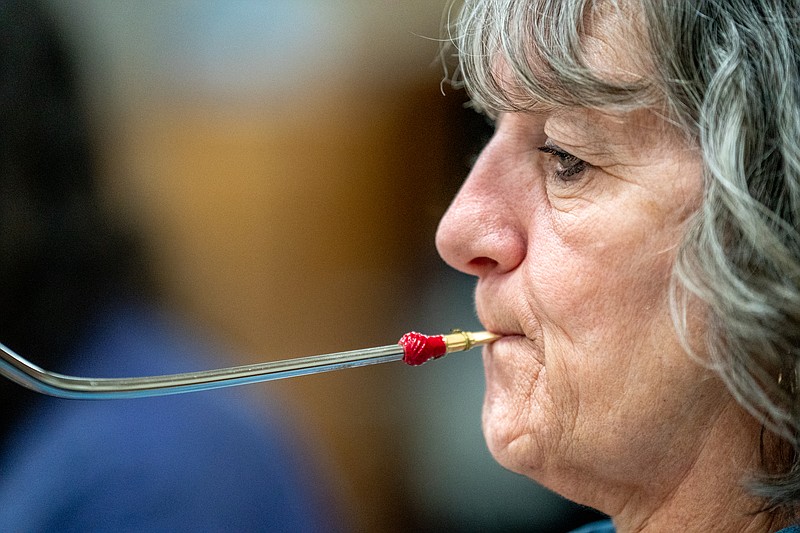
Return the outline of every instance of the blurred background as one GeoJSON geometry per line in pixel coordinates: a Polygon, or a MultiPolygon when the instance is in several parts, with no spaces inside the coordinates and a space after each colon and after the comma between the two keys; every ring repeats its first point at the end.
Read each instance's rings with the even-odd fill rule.
{"type": "MultiPolygon", "coordinates": [[[[411,329],[430,333],[479,327],[472,308],[472,280],[449,270],[435,255],[435,227],[491,129],[465,106],[465,94],[444,84],[439,52],[447,0],[166,0],[154,1],[101,0],[49,1],[45,2],[74,57],[97,151],[103,198],[120,222],[145,236],[161,306],[178,313],[235,353],[231,365],[387,344],[411,329]]],[[[473,350],[421,368],[383,365],[252,386],[270,408],[278,395],[313,453],[327,468],[347,518],[358,531],[567,531],[590,515],[494,463],[485,448],[479,424],[483,385],[480,353],[473,350]]]]}

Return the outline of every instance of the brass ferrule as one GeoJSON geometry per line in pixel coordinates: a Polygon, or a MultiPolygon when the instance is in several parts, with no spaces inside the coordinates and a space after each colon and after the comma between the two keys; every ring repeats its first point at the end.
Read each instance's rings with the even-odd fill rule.
{"type": "Polygon", "coordinates": [[[486,331],[474,332],[467,332],[459,330],[453,330],[453,332],[443,336],[447,353],[469,350],[474,347],[490,343],[500,338],[500,336],[486,331]]]}

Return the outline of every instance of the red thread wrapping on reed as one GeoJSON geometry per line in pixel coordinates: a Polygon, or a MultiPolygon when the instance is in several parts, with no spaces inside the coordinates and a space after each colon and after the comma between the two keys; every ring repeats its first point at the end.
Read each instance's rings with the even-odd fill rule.
{"type": "Polygon", "coordinates": [[[400,339],[399,343],[403,348],[404,353],[403,357],[403,361],[409,365],[414,366],[420,365],[432,359],[438,358],[446,354],[447,350],[443,335],[430,336],[415,332],[408,332],[400,339]]]}

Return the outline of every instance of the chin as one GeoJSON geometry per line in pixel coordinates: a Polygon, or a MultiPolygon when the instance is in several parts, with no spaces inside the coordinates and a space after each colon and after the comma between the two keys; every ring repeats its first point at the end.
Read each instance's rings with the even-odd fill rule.
{"type": "Polygon", "coordinates": [[[484,365],[486,385],[482,414],[482,427],[487,447],[496,461],[505,468],[538,481],[546,460],[551,461],[554,457],[555,447],[547,444],[559,440],[548,423],[553,405],[548,400],[545,368],[542,363],[541,352],[533,347],[533,343],[521,335],[510,338],[505,338],[484,349],[484,365]]]}
{"type": "Polygon", "coordinates": [[[507,396],[503,394],[493,394],[491,389],[487,387],[487,391],[483,406],[482,423],[483,434],[488,448],[493,457],[500,465],[509,470],[535,479],[535,475],[542,466],[542,456],[539,438],[534,438],[531,428],[527,425],[529,418],[520,413],[511,405],[506,402],[507,396]]]}
{"type": "Polygon", "coordinates": [[[515,430],[514,426],[499,422],[494,414],[488,413],[484,405],[483,430],[488,449],[496,462],[507,470],[524,476],[553,492],[575,502],[593,507],[597,503],[592,496],[592,490],[583,490],[591,485],[591,480],[583,479],[579,470],[570,467],[565,458],[555,446],[548,446],[547,433],[545,428],[535,433],[515,430]]]}

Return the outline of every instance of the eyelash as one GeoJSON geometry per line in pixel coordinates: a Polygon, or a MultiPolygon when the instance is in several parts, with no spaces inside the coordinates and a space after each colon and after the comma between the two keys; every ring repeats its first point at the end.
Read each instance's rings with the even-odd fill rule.
{"type": "Polygon", "coordinates": [[[554,145],[546,144],[538,148],[539,151],[555,156],[558,160],[559,167],[554,172],[555,177],[563,181],[574,181],[580,178],[576,176],[586,170],[589,165],[584,161],[554,145]]]}

